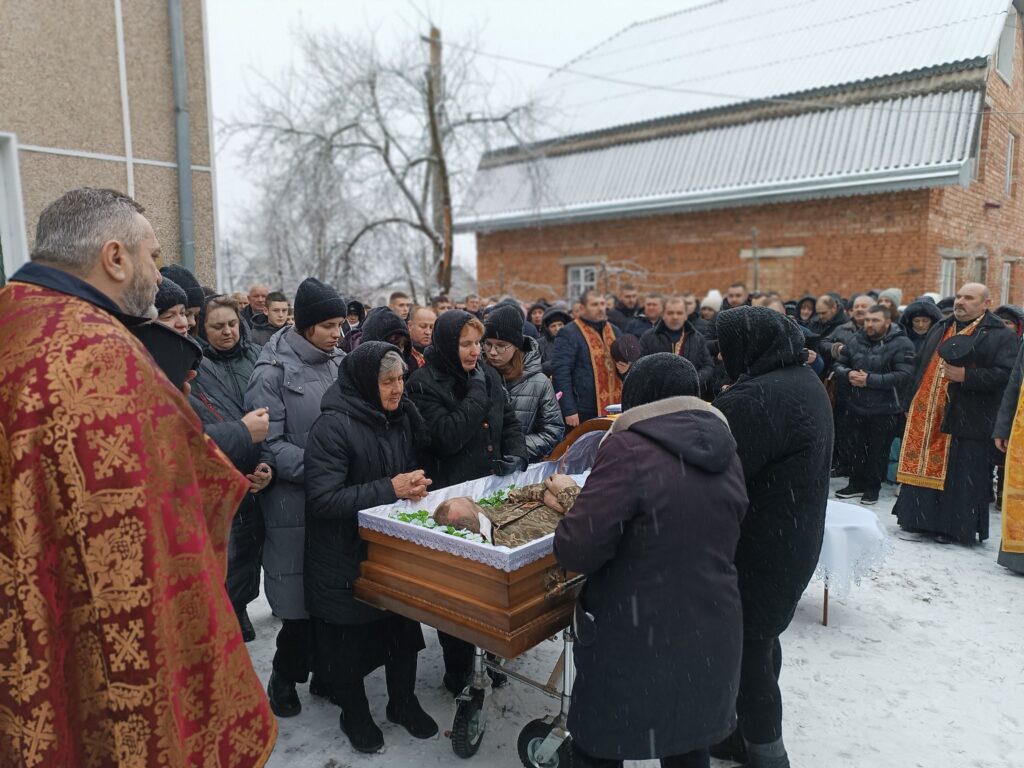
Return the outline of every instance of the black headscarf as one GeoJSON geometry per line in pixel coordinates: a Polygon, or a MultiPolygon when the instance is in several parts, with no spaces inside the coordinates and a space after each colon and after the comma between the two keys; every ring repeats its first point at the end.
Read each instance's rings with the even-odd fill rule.
{"type": "Polygon", "coordinates": [[[339,385],[344,392],[347,382],[366,404],[381,412],[385,412],[380,399],[379,380],[379,373],[382,360],[387,353],[392,351],[400,355],[400,350],[391,344],[380,341],[363,341],[355,350],[344,357],[340,366],[342,372],[339,376],[339,385]]]}
{"type": "Polygon", "coordinates": [[[475,316],[465,311],[453,309],[443,313],[439,316],[435,324],[432,337],[432,345],[426,350],[425,357],[430,364],[455,377],[458,382],[466,382],[469,374],[463,369],[459,353],[459,339],[463,329],[475,316]]]}
{"type": "Polygon", "coordinates": [[[677,396],[699,396],[700,387],[698,374],[693,364],[681,355],[664,352],[642,357],[632,365],[624,380],[622,399],[622,407],[623,411],[655,401],[677,396]]]}
{"type": "Polygon", "coordinates": [[[784,315],[766,307],[743,306],[719,313],[716,322],[720,350],[727,372],[734,382],[742,375],[756,376],[787,366],[803,364],[807,358],[804,335],[795,322],[784,315]]]}

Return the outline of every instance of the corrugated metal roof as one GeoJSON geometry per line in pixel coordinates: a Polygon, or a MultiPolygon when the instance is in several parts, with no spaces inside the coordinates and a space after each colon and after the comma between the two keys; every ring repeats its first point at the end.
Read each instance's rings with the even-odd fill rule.
{"type": "Polygon", "coordinates": [[[507,228],[534,224],[777,201],[874,192],[966,182],[983,98],[978,90],[960,90],[890,99],[713,129],[479,169],[457,220],[460,231],[507,228]]]}
{"type": "Polygon", "coordinates": [[[718,0],[668,16],[631,26],[572,61],[548,78],[537,94],[556,107],[546,138],[578,134],[762,99],[778,97],[980,59],[993,55],[1011,2],[1007,0],[743,0],[718,0]]]}

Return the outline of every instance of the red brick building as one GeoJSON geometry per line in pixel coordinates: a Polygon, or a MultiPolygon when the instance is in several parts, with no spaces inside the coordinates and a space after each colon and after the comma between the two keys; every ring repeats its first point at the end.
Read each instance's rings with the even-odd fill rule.
{"type": "Polygon", "coordinates": [[[712,4],[631,27],[566,66],[551,85],[569,114],[567,132],[535,145],[492,152],[482,159],[457,227],[476,233],[479,292],[564,297],[590,286],[614,292],[624,281],[659,292],[704,291],[738,280],[788,296],[900,286],[907,300],[928,290],[948,295],[967,278],[987,283],[997,301],[1024,303],[1024,192],[1018,182],[1024,121],[1024,54],[1018,8],[1007,0],[904,2],[866,0],[856,5],[829,1],[798,15],[785,0],[712,4]],[[770,43],[777,58],[762,58],[770,43]]]}

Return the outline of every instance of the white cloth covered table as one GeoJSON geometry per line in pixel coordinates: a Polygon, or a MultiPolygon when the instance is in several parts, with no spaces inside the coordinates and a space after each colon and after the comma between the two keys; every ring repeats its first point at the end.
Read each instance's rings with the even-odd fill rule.
{"type": "Polygon", "coordinates": [[[827,589],[834,594],[845,594],[853,584],[858,584],[867,573],[881,565],[888,552],[888,543],[874,512],[862,506],[829,499],[827,506],[824,538],[815,576],[823,580],[827,589]]]}

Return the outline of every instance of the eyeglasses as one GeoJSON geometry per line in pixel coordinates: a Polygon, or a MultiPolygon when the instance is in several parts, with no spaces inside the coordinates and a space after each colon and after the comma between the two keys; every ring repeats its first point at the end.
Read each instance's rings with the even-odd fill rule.
{"type": "Polygon", "coordinates": [[[484,342],[483,346],[485,351],[489,353],[503,354],[512,348],[513,344],[497,344],[490,342],[484,342]]]}

